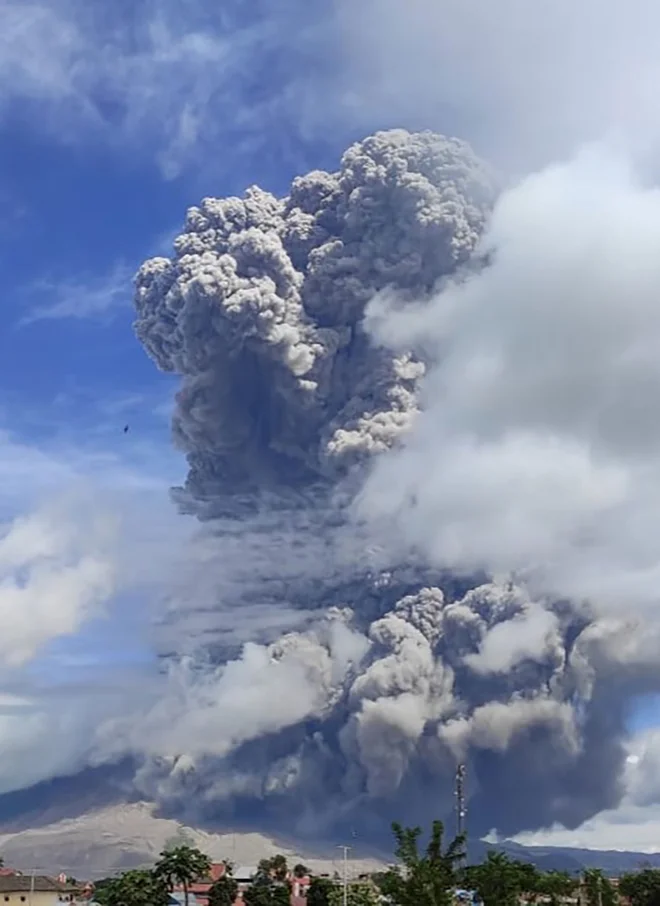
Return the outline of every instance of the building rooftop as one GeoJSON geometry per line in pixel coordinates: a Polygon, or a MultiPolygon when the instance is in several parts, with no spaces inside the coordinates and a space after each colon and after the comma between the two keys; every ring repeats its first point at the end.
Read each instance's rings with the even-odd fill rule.
{"type": "Polygon", "coordinates": [[[236,881],[250,880],[258,873],[258,866],[236,866],[233,871],[233,876],[236,881]]]}
{"type": "Polygon", "coordinates": [[[62,893],[68,890],[67,886],[61,884],[53,878],[46,876],[6,875],[0,875],[0,893],[8,893],[37,891],[42,892],[55,892],[62,893]]]}

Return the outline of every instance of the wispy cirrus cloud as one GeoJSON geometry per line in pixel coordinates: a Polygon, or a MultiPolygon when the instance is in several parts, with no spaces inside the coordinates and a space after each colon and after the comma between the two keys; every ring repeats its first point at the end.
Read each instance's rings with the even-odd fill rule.
{"type": "Polygon", "coordinates": [[[166,497],[167,488],[180,478],[180,464],[171,450],[163,450],[146,435],[130,439],[130,435],[123,436],[113,444],[108,443],[108,431],[86,432],[84,437],[77,437],[72,434],[52,436],[38,443],[27,440],[6,429],[0,429],[0,513],[18,509],[67,487],[93,485],[115,493],[147,493],[166,497]]]}
{"type": "Polygon", "coordinates": [[[96,0],[1,0],[0,11],[0,113],[19,117],[67,142],[97,138],[110,145],[153,156],[166,179],[176,177],[187,164],[209,159],[228,161],[251,144],[263,142],[269,124],[309,104],[310,74],[305,80],[293,63],[304,59],[321,34],[316,20],[299,0],[279,4],[276,13],[263,2],[247,5],[232,1],[217,8],[200,0],[155,2],[138,0],[127,13],[96,0]]]}
{"type": "Polygon", "coordinates": [[[63,319],[67,318],[95,320],[105,322],[111,319],[121,311],[129,311],[132,295],[132,283],[133,269],[123,262],[117,262],[109,272],[98,276],[90,275],[83,275],[58,281],[44,278],[34,282],[24,289],[23,294],[31,303],[29,310],[19,321],[19,326],[26,326],[38,321],[63,319]]]}

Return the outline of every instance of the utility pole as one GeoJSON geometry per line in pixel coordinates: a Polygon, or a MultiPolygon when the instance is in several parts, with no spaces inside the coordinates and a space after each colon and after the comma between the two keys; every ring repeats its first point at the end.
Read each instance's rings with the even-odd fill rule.
{"type": "Polygon", "coordinates": [[[344,845],[337,847],[343,851],[343,906],[347,906],[348,898],[348,852],[350,851],[351,847],[344,845]]]}

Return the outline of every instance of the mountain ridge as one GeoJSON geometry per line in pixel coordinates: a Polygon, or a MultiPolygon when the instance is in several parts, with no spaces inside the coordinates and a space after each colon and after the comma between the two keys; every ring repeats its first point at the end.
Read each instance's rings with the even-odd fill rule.
{"type": "MultiPolygon", "coordinates": [[[[177,838],[200,848],[214,860],[229,859],[239,865],[255,866],[260,859],[281,852],[291,861],[301,861],[318,873],[342,872],[341,857],[336,840],[314,843],[288,838],[284,835],[271,836],[262,833],[228,830],[211,833],[156,814],[154,806],[145,802],[102,806],[73,817],[53,816],[53,820],[34,821],[30,827],[24,819],[0,823],[0,853],[7,865],[26,872],[56,873],[63,871],[89,880],[131,868],[153,864],[164,847],[177,838]]],[[[470,840],[469,853],[472,860],[480,860],[490,848],[502,850],[513,858],[532,862],[544,870],[562,870],[574,873],[590,867],[600,867],[611,876],[637,869],[644,863],[660,868],[660,853],[645,853],[622,850],[603,850],[550,846],[524,846],[508,839],[494,844],[470,840]]],[[[351,876],[380,869],[392,859],[392,853],[353,839],[349,868],[351,876]]]]}

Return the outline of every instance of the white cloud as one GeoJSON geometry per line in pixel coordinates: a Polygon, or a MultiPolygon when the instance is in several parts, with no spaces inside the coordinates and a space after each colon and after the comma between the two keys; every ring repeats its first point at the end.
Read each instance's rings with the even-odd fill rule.
{"type": "Polygon", "coordinates": [[[132,284],[133,269],[122,262],[118,262],[106,275],[85,278],[81,276],[60,281],[41,279],[26,287],[22,294],[34,301],[29,311],[18,323],[23,326],[44,320],[54,320],[66,318],[85,319],[102,319],[110,318],[123,308],[128,309],[131,304],[133,291],[132,284]],[[44,300],[37,303],[37,299],[44,300]]]}
{"type": "Polygon", "coordinates": [[[9,792],[38,782],[46,778],[60,775],[84,766],[86,752],[81,743],[93,727],[91,708],[86,709],[87,713],[76,710],[55,708],[52,701],[39,702],[32,697],[5,696],[0,706],[0,742],[2,746],[0,757],[0,793],[9,792]]]}
{"type": "Polygon", "coordinates": [[[244,536],[236,539],[237,555],[229,565],[219,562],[212,530],[201,533],[196,522],[179,517],[167,494],[169,465],[159,463],[155,452],[133,445],[128,459],[94,447],[56,444],[37,447],[6,434],[0,437],[0,513],[5,513],[5,529],[0,528],[0,768],[0,794],[91,765],[107,763],[131,753],[223,752],[230,744],[297,720],[316,708],[317,683],[305,682],[308,669],[320,669],[287,658],[277,664],[254,638],[277,635],[305,621],[308,615],[299,610],[269,612],[265,605],[245,603],[231,611],[223,610],[222,588],[245,579],[266,541],[257,526],[252,550],[244,536]],[[249,643],[243,655],[226,669],[203,675],[183,664],[164,673],[159,652],[193,650],[212,639],[210,632],[233,644],[249,643]],[[145,649],[132,665],[119,652],[138,641],[145,649]],[[104,634],[114,637],[114,656],[104,651],[104,634]],[[296,695],[282,696],[282,689],[296,690],[296,695]]]}
{"type": "Polygon", "coordinates": [[[304,17],[280,7],[276,15],[225,4],[218,8],[201,0],[138,3],[125,16],[111,6],[93,7],[81,0],[1,0],[0,5],[0,111],[29,118],[32,125],[68,142],[82,137],[102,140],[108,146],[154,156],[166,178],[175,177],[190,161],[207,166],[230,165],[246,146],[260,142],[265,123],[282,104],[295,111],[297,93],[306,90],[310,80],[290,80],[281,89],[271,70],[279,53],[282,62],[306,45],[304,17]]]}
{"type": "MultiPolygon", "coordinates": [[[[99,728],[99,756],[107,760],[114,753],[136,752],[158,758],[176,757],[184,751],[190,758],[225,754],[242,742],[295,723],[317,712],[325,702],[317,684],[309,678],[310,666],[294,656],[275,660],[264,646],[247,643],[239,657],[225,666],[204,674],[189,671],[185,663],[176,668],[171,668],[167,678],[153,689],[154,695],[137,713],[130,713],[99,728]]],[[[325,666],[322,662],[314,666],[320,674],[325,666]]]]}
{"type": "Polygon", "coordinates": [[[655,98],[660,67],[656,38],[660,24],[660,7],[652,0],[497,0],[361,0],[338,0],[343,37],[343,66],[339,67],[347,105],[357,120],[453,131],[475,142],[487,156],[505,166],[527,170],[572,152],[577,144],[600,138],[605,131],[620,132],[645,143],[660,137],[655,98]]]}
{"type": "Polygon", "coordinates": [[[538,604],[531,603],[526,611],[512,619],[494,625],[486,634],[477,653],[465,657],[464,662],[474,671],[480,673],[509,673],[513,667],[528,658],[538,661],[553,646],[558,622],[556,616],[538,604]]]}
{"type": "Polygon", "coordinates": [[[652,607],[657,603],[660,571],[656,540],[660,529],[660,433],[656,416],[660,371],[656,351],[660,346],[660,265],[656,250],[660,244],[660,191],[645,188],[618,158],[600,149],[590,149],[567,163],[528,178],[501,196],[483,243],[493,262],[476,276],[439,294],[433,301],[409,309],[384,298],[372,304],[370,326],[381,340],[395,346],[423,346],[434,360],[425,385],[425,407],[404,447],[378,462],[363,495],[362,509],[380,527],[390,527],[390,542],[420,548],[445,567],[520,575],[545,591],[577,598],[588,597],[627,616],[632,605],[652,607]]]}
{"type": "Polygon", "coordinates": [[[79,501],[73,522],[64,502],[16,519],[5,530],[0,539],[0,657],[5,667],[21,666],[32,659],[46,643],[60,636],[72,634],[106,603],[115,589],[114,565],[110,555],[112,521],[105,513],[91,512],[79,501]]]}
{"type": "Polygon", "coordinates": [[[155,159],[166,177],[175,177],[188,165],[231,168],[244,154],[280,139],[284,122],[288,137],[321,138],[345,129],[352,134],[388,124],[457,132],[502,165],[523,169],[542,164],[609,129],[637,135],[644,145],[660,137],[656,122],[655,91],[659,69],[654,36],[660,26],[660,12],[653,0],[580,0],[542,0],[533,4],[518,0],[368,0],[337,0],[323,9],[301,1],[275,5],[212,4],[205,0],[140,2],[123,18],[111,6],[92,8],[81,0],[4,0],[0,4],[0,108],[69,142],[84,137],[155,159]]]}
{"type": "Polygon", "coordinates": [[[78,437],[67,434],[51,436],[39,443],[31,442],[10,431],[0,429],[0,519],[8,518],[35,506],[66,488],[93,487],[107,496],[136,497],[165,498],[168,489],[180,476],[177,459],[169,449],[163,450],[149,441],[149,437],[123,435],[121,419],[111,415],[115,443],[109,444],[109,429],[101,432],[85,428],[78,437]]]}
{"type": "Polygon", "coordinates": [[[0,718],[0,792],[19,789],[43,779],[79,769],[91,760],[96,730],[104,721],[123,713],[131,699],[137,708],[142,695],[130,691],[138,688],[147,694],[150,670],[157,674],[154,649],[145,651],[145,676],[139,678],[116,653],[118,635],[124,646],[149,643],[150,626],[163,602],[163,594],[184,555],[190,526],[177,515],[166,494],[171,480],[168,457],[163,464],[148,444],[123,443],[124,455],[87,445],[20,441],[7,431],[0,436],[0,718]],[[104,626],[115,635],[115,653],[103,651],[104,626]],[[76,655],[85,654],[85,664],[76,663],[76,655]],[[68,650],[74,658],[65,671],[68,650]],[[134,603],[127,614],[127,598],[134,603]],[[89,647],[77,648],[85,638],[89,647]]]}

